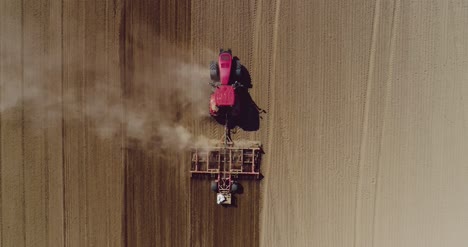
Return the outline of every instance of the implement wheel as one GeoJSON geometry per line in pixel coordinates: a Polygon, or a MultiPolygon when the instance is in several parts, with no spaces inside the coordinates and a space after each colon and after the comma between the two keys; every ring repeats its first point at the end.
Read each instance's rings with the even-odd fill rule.
{"type": "Polygon", "coordinates": [[[211,190],[214,192],[218,192],[218,183],[215,181],[211,181],[211,190]]]}
{"type": "Polygon", "coordinates": [[[236,193],[234,192],[238,191],[239,187],[240,186],[236,183],[233,183],[231,186],[231,193],[236,193]]]}

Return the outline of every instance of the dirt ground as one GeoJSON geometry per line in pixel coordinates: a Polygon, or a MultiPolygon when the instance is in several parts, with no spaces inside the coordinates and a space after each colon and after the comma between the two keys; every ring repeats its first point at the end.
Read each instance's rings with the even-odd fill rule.
{"type": "Polygon", "coordinates": [[[0,246],[379,246],[463,246],[467,244],[468,214],[468,120],[468,1],[361,0],[341,1],[337,0],[297,1],[289,0],[183,1],[121,0],[73,1],[52,0],[30,1],[1,0],[0,9],[0,246]],[[262,162],[263,181],[243,181],[244,193],[237,196],[237,207],[224,208],[215,204],[215,194],[209,190],[209,180],[190,179],[188,146],[205,138],[221,138],[224,129],[207,116],[208,82],[208,64],[220,47],[231,48],[251,75],[252,87],[248,92],[262,110],[259,130],[254,132],[238,131],[233,139],[260,140],[265,152],[262,162]]]}

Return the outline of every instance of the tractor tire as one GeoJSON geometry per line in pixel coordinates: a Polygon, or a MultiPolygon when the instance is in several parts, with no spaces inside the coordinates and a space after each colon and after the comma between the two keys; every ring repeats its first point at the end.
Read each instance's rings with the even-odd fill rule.
{"type": "Polygon", "coordinates": [[[218,192],[218,185],[216,181],[211,181],[211,190],[214,192],[218,192]]]}
{"type": "Polygon", "coordinates": [[[240,186],[236,183],[233,183],[231,186],[231,193],[236,193],[234,192],[238,191],[239,187],[240,186]]]}
{"type": "Polygon", "coordinates": [[[219,81],[219,67],[217,62],[211,61],[210,66],[210,77],[212,81],[217,82],[219,81]]]}
{"type": "Polygon", "coordinates": [[[241,64],[239,60],[235,60],[235,74],[238,79],[240,79],[242,74],[242,68],[241,64]]]}

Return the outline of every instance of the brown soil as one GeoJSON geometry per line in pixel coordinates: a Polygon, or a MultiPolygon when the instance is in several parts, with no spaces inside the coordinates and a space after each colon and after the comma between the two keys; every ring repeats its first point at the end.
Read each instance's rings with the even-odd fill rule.
{"type": "Polygon", "coordinates": [[[380,246],[464,246],[468,224],[468,152],[468,99],[467,72],[468,60],[468,4],[464,1],[381,1],[352,0],[288,1],[282,0],[194,1],[110,0],[88,1],[7,1],[0,2],[0,246],[380,246]],[[262,165],[263,181],[243,181],[244,193],[237,196],[237,206],[224,208],[217,205],[208,180],[190,179],[188,145],[200,136],[218,139],[224,128],[200,113],[200,109],[208,111],[208,62],[215,58],[218,47],[231,48],[251,74],[253,88],[249,92],[258,106],[267,112],[261,114],[259,132],[237,132],[232,138],[261,141],[265,151],[262,165]]]}

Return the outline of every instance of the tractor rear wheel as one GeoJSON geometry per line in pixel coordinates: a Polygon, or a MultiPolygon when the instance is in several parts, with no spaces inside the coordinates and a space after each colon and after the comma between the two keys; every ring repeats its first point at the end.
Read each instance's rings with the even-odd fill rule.
{"type": "Polygon", "coordinates": [[[211,61],[210,66],[210,76],[212,81],[217,82],[219,81],[219,67],[217,62],[211,61]]]}

